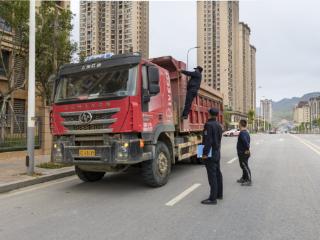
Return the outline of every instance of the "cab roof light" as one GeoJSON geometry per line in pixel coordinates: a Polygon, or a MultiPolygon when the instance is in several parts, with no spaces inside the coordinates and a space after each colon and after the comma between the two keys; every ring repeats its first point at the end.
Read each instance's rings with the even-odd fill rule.
{"type": "Polygon", "coordinates": [[[108,53],[100,54],[95,55],[87,56],[84,61],[86,62],[97,59],[108,59],[110,58],[115,54],[111,52],[108,53]]]}

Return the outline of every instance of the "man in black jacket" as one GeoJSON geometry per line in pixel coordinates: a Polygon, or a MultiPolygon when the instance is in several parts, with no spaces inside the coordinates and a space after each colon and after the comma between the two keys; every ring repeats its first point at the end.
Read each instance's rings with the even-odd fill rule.
{"type": "Polygon", "coordinates": [[[217,117],[219,113],[218,109],[213,108],[209,110],[210,118],[206,123],[204,127],[203,138],[203,145],[204,145],[202,158],[205,163],[206,168],[210,187],[210,194],[208,199],[202,201],[202,204],[217,204],[217,199],[223,199],[223,177],[220,168],[220,154],[222,134],[222,128],[220,124],[217,120],[217,117]],[[212,153],[210,158],[208,157],[211,149],[212,153]]]}
{"type": "Polygon", "coordinates": [[[237,147],[237,151],[239,160],[240,166],[243,172],[242,176],[237,182],[242,184],[242,186],[249,186],[252,184],[251,177],[251,171],[248,164],[248,161],[250,157],[250,136],[248,131],[247,130],[247,121],[245,120],[240,120],[240,133],[238,137],[237,147]]]}
{"type": "Polygon", "coordinates": [[[191,77],[187,85],[187,92],[185,101],[185,105],[182,116],[183,119],[187,119],[190,111],[193,100],[196,97],[201,84],[202,74],[203,69],[201,66],[197,66],[193,72],[182,70],[180,72],[185,75],[191,77]]]}

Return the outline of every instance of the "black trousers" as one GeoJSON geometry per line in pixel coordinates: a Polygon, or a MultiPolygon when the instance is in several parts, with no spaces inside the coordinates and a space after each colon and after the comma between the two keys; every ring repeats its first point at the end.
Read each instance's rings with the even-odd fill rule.
{"type": "Polygon", "coordinates": [[[185,105],[182,116],[188,116],[192,105],[192,103],[194,99],[197,95],[197,91],[192,89],[191,89],[187,90],[187,92],[185,101],[185,105]]]}
{"type": "Polygon", "coordinates": [[[248,162],[250,155],[242,154],[238,153],[239,161],[240,166],[243,172],[242,176],[242,180],[243,179],[247,181],[251,181],[251,171],[249,167],[248,162]]]}
{"type": "Polygon", "coordinates": [[[218,198],[222,198],[223,196],[223,177],[220,168],[220,151],[213,151],[212,153],[212,157],[205,160],[205,164],[207,172],[209,185],[210,185],[210,194],[209,199],[214,200],[218,198]]]}

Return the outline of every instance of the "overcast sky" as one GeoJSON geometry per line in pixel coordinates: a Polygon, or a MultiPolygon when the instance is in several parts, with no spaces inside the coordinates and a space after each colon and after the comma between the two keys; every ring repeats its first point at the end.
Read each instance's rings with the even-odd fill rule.
{"type": "MultiPolygon", "coordinates": [[[[240,21],[247,22],[251,29],[251,43],[256,46],[257,50],[256,62],[257,66],[257,86],[262,86],[257,91],[257,101],[263,97],[270,98],[277,101],[285,97],[301,96],[306,93],[313,91],[320,91],[320,0],[252,0],[240,2],[240,21]]],[[[196,1],[151,1],[150,6],[150,57],[154,57],[166,55],[171,55],[180,60],[186,61],[186,53],[189,47],[196,46],[196,1]]],[[[79,0],[71,0],[71,9],[76,15],[73,21],[74,27],[72,37],[75,41],[79,42],[79,0]]],[[[196,65],[196,49],[189,54],[189,67],[196,65]]]]}

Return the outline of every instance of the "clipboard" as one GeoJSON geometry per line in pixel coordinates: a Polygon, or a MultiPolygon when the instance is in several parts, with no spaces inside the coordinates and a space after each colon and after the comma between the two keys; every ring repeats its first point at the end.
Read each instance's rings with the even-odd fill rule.
{"type": "MultiPolygon", "coordinates": [[[[198,145],[197,148],[197,158],[202,158],[204,145],[198,145]]],[[[211,147],[208,157],[212,157],[212,149],[211,147]]]]}

